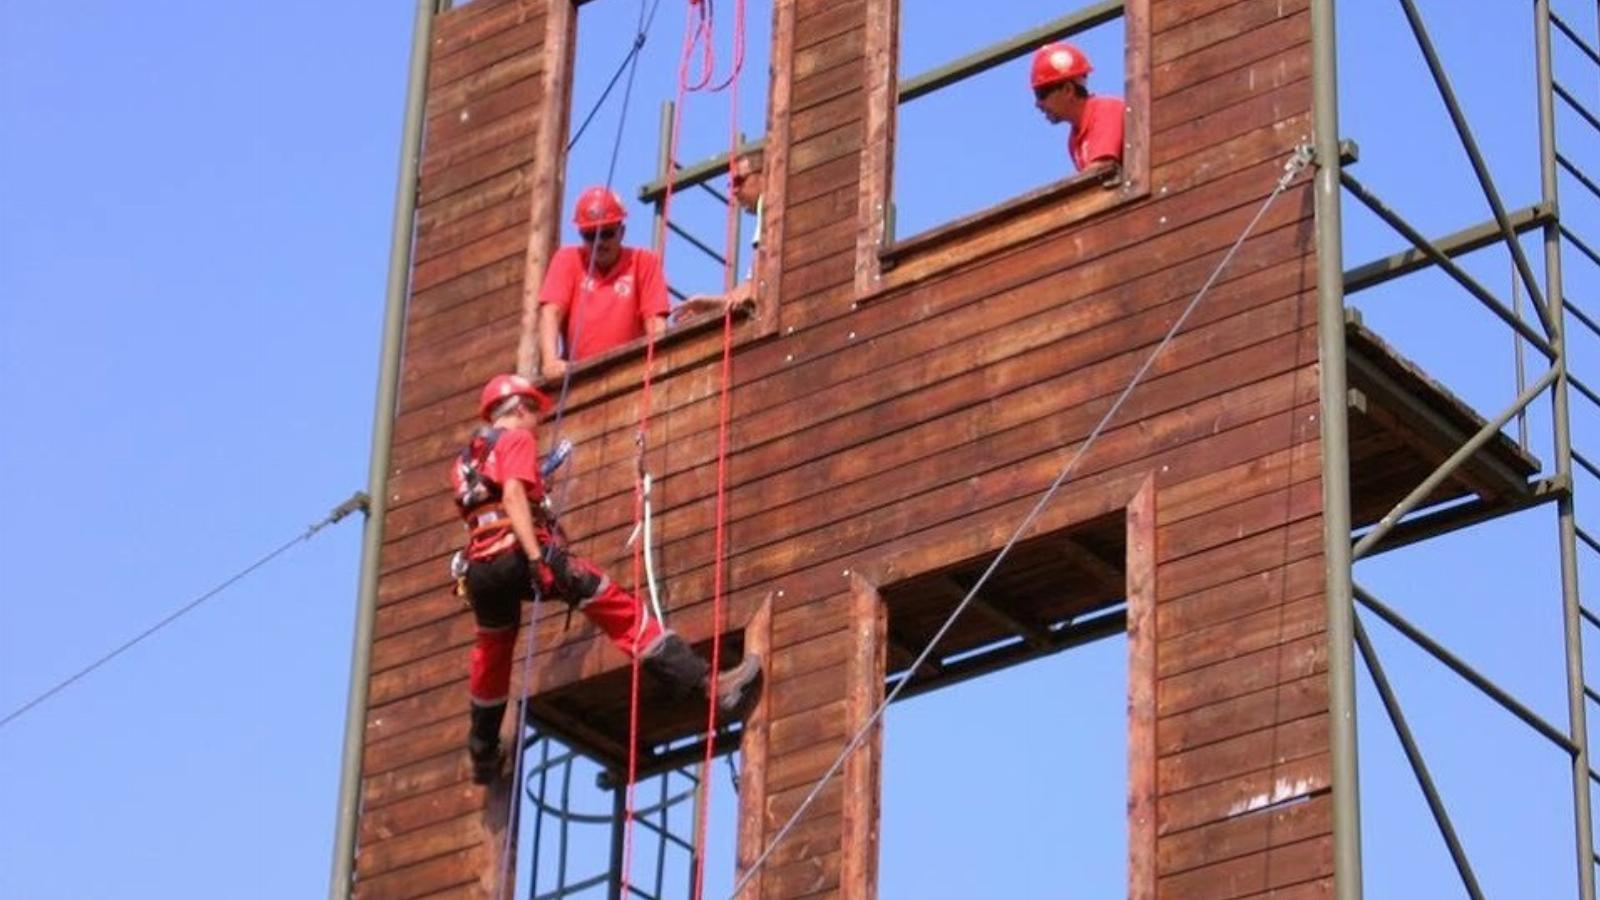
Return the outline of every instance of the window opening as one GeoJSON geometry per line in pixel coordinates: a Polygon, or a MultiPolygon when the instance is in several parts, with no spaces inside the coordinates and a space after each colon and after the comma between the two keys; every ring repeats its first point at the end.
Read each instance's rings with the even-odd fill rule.
{"type": "Polygon", "coordinates": [[[1120,513],[1018,545],[920,672],[908,671],[912,661],[991,561],[989,556],[899,583],[880,592],[889,612],[886,651],[888,685],[910,678],[897,703],[886,712],[883,741],[880,895],[926,897],[1021,896],[1039,893],[1039,886],[1070,880],[1072,897],[1128,895],[1129,689],[1124,516],[1120,513]],[[929,859],[961,860],[967,864],[929,867],[929,859]]]}
{"type": "MultiPolygon", "coordinates": [[[[728,206],[733,200],[726,167],[730,119],[730,93],[692,93],[680,113],[674,108],[683,43],[684,9],[669,3],[592,0],[577,5],[570,117],[559,219],[558,247],[572,246],[582,241],[573,221],[576,202],[586,189],[609,184],[627,214],[620,237],[623,246],[651,251],[661,258],[674,326],[687,320],[682,302],[697,295],[721,295],[727,288],[725,261],[736,261],[741,278],[748,264],[754,216],[736,216],[737,229],[728,228],[728,206]],[[661,215],[666,158],[674,115],[680,116],[677,144],[679,161],[720,155],[720,166],[700,167],[675,183],[667,222],[661,215]],[[647,27],[631,84],[626,69],[642,19],[647,27]]],[[[743,71],[739,87],[737,122],[741,131],[759,136],[765,128],[770,52],[770,9],[751,2],[746,10],[743,71]]],[[[720,9],[713,37],[714,84],[724,81],[732,70],[734,25],[731,9],[720,9]]],[[[701,65],[698,50],[692,67],[701,65]]]]}
{"type": "Polygon", "coordinates": [[[1068,150],[1069,124],[1048,122],[1029,90],[1034,51],[1049,42],[1066,41],[1083,53],[1094,67],[1086,81],[1091,97],[1128,97],[1124,3],[1119,0],[1087,4],[1055,20],[1040,25],[1038,5],[1020,0],[1003,0],[985,5],[981,16],[929,4],[901,4],[898,68],[921,73],[900,81],[895,132],[889,241],[919,234],[1041,188],[1080,178],[1088,189],[1099,189],[1107,174],[1085,175],[1076,169],[1068,150]],[[972,45],[987,36],[995,42],[974,51],[972,45]]]}

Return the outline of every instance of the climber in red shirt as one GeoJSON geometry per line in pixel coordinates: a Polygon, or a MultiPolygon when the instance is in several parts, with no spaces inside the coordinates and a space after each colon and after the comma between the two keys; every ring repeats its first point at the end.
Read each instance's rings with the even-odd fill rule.
{"type": "MultiPolygon", "coordinates": [[[[491,783],[504,768],[499,733],[509,694],[513,651],[521,617],[521,602],[539,599],[564,601],[576,607],[630,657],[638,656],[645,671],[666,685],[675,698],[682,699],[697,691],[704,695],[710,686],[710,666],[680,637],[648,616],[638,595],[621,588],[592,563],[568,552],[547,508],[535,434],[540,416],[551,403],[527,378],[507,374],[491,378],[481,393],[479,411],[484,422],[452,465],[451,477],[456,503],[468,529],[463,582],[478,626],[468,672],[471,713],[468,749],[477,783],[491,783]]],[[[741,716],[754,696],[761,671],[759,657],[748,653],[739,665],[718,675],[715,683],[719,713],[724,720],[741,716]]]]}
{"type": "Polygon", "coordinates": [[[1036,106],[1052,124],[1067,122],[1071,127],[1068,145],[1069,153],[1076,168],[1081,171],[1101,163],[1120,164],[1123,156],[1124,118],[1125,105],[1121,98],[1091,95],[1085,82],[1093,67],[1086,55],[1072,44],[1053,42],[1040,47],[1034,54],[1030,78],[1036,106]]]}
{"type": "Polygon", "coordinates": [[[623,246],[626,212],[619,197],[609,189],[596,186],[582,192],[574,209],[574,221],[582,243],[559,248],[550,261],[539,294],[541,371],[546,379],[561,379],[570,363],[590,357],[650,333],[658,336],[665,330],[670,309],[666,282],[660,258],[650,250],[623,246]],[[557,343],[557,335],[563,338],[565,355],[557,343]]]}

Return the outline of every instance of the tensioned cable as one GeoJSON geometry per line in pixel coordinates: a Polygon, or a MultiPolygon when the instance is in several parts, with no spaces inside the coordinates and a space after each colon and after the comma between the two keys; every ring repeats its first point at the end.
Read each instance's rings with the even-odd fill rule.
{"type": "Polygon", "coordinates": [[[661,0],[654,0],[646,17],[642,15],[643,9],[641,4],[641,25],[630,49],[618,66],[605,87],[569,141],[566,149],[570,153],[603,107],[610,94],[643,48],[647,40],[648,33],[661,0]]]}
{"type": "MultiPolygon", "coordinates": [[[[1284,165],[1284,172],[1272,191],[1209,276],[1098,423],[1027,514],[983,572],[908,668],[912,672],[919,670],[1016,544],[1031,527],[1097,439],[1209,291],[1271,206],[1310,161],[1310,149],[1301,145],[1284,165]]],[[[736,898],[797,823],[851,754],[875,728],[883,713],[912,679],[900,679],[878,705],[767,845],[735,883],[729,899],[736,898]]]]}
{"type": "Polygon", "coordinates": [[[290,540],[282,544],[235,574],[168,615],[83,668],[27,702],[0,720],[1,729],[24,714],[190,612],[328,526],[336,523],[355,511],[368,509],[368,496],[363,492],[357,492],[323,518],[290,540]]]}

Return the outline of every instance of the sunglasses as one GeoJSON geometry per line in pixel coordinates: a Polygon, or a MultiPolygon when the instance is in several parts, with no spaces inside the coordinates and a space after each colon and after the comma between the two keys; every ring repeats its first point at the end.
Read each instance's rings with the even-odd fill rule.
{"type": "Polygon", "coordinates": [[[608,241],[616,237],[620,232],[620,228],[616,226],[609,226],[599,229],[579,232],[580,237],[584,243],[593,243],[597,241],[608,241]]]}
{"type": "Polygon", "coordinates": [[[1042,101],[1057,91],[1067,86],[1064,82],[1057,82],[1057,83],[1034,88],[1034,93],[1036,100],[1042,101]]]}
{"type": "Polygon", "coordinates": [[[740,188],[751,178],[759,175],[761,170],[754,170],[747,173],[735,174],[731,176],[730,181],[731,186],[736,190],[740,188]]]}

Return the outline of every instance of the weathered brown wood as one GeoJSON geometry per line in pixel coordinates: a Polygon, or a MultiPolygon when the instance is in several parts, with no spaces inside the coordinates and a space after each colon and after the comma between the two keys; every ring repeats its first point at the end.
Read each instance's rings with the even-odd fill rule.
{"type": "Polygon", "coordinates": [[[471,271],[522,252],[522,247],[525,229],[520,226],[514,226],[480,239],[454,251],[418,264],[414,269],[413,284],[416,290],[422,291],[471,271]]]}
{"type": "MultiPolygon", "coordinates": [[[[855,289],[859,295],[876,289],[881,280],[881,265],[877,254],[888,244],[887,226],[891,191],[892,152],[898,97],[898,71],[896,46],[899,36],[897,0],[869,0],[863,6],[861,20],[864,26],[863,65],[864,122],[856,219],[857,234],[853,264],[855,289]]],[[[846,878],[846,888],[853,891],[855,883],[846,878]]]]}
{"type": "Polygon", "coordinates": [[[799,11],[797,49],[802,49],[860,27],[863,20],[865,0],[842,0],[821,6],[814,10],[803,8],[799,11]]]}
{"type": "Polygon", "coordinates": [[[849,896],[870,900],[876,898],[882,733],[881,720],[872,721],[884,695],[887,612],[874,585],[857,573],[850,577],[851,621],[856,645],[849,661],[849,686],[847,696],[847,726],[849,735],[870,734],[846,759],[842,776],[845,786],[842,822],[837,831],[841,852],[840,889],[849,896]]]}
{"type": "Polygon", "coordinates": [[[520,197],[515,197],[459,219],[425,231],[419,228],[414,254],[418,261],[428,260],[526,221],[528,213],[527,202],[520,197]]]}
{"type": "Polygon", "coordinates": [[[544,60],[539,53],[524,52],[510,55],[480,65],[472,69],[470,73],[448,83],[430,88],[427,95],[427,114],[431,117],[445,116],[464,107],[474,99],[487,95],[537,74],[544,60]]]}
{"type": "Polygon", "coordinates": [[[1319,594],[1283,602],[1282,606],[1196,630],[1169,640],[1162,645],[1161,676],[1174,675],[1216,662],[1319,632],[1324,626],[1324,614],[1317,609],[1323,598],[1319,594]]]}
{"type": "Polygon", "coordinates": [[[428,90],[433,91],[476,73],[505,59],[536,48],[544,36],[543,9],[534,14],[525,16],[509,28],[475,41],[460,52],[452,53],[430,60],[427,81],[428,90]]]}
{"type": "Polygon", "coordinates": [[[1121,189],[1124,197],[1130,201],[1148,197],[1151,183],[1151,69],[1152,47],[1151,14],[1149,2],[1124,3],[1125,77],[1123,97],[1125,105],[1124,140],[1121,189]]]}
{"type": "Polygon", "coordinates": [[[1127,809],[1128,847],[1128,900],[1154,900],[1156,875],[1156,808],[1159,789],[1156,742],[1157,728],[1156,705],[1158,642],[1156,623],[1157,604],[1155,572],[1158,558],[1157,489],[1154,477],[1144,480],[1126,508],[1125,592],[1127,599],[1128,668],[1127,709],[1128,800],[1127,809]]]}
{"type": "Polygon", "coordinates": [[[466,887],[472,892],[466,896],[484,896],[476,893],[481,875],[487,864],[488,855],[482,845],[475,845],[421,862],[358,880],[352,893],[356,900],[408,900],[412,898],[435,897],[448,890],[466,887]]]}
{"type": "Polygon", "coordinates": [[[1160,761],[1159,774],[1163,790],[1173,792],[1222,781],[1253,770],[1264,760],[1277,764],[1319,753],[1328,746],[1327,715],[1318,714],[1165,757],[1160,761]]]}
{"type": "Polygon", "coordinates": [[[1151,73],[1153,97],[1161,97],[1177,89],[1198,83],[1304,42],[1309,32],[1309,13],[1299,12],[1230,37],[1199,50],[1153,66],[1151,73]]]}
{"type": "Polygon", "coordinates": [[[1325,659],[1325,643],[1320,633],[1260,651],[1160,679],[1159,705],[1161,715],[1166,716],[1225,700],[1261,689],[1283,680],[1302,677],[1312,673],[1325,659]]]}
{"type": "Polygon", "coordinates": [[[1158,168],[1168,162],[1196,152],[1224,137],[1235,137],[1270,123],[1301,115],[1309,108],[1309,79],[1288,84],[1207,116],[1193,119],[1152,135],[1152,164],[1158,168]]]}
{"type": "MultiPolygon", "coordinates": [[[[736,853],[736,872],[738,877],[744,877],[765,845],[765,818],[762,813],[767,792],[769,724],[774,713],[771,687],[767,684],[761,697],[745,720],[741,739],[742,771],[738,805],[736,853]]],[[[745,654],[758,654],[769,672],[772,658],[772,605],[770,596],[752,618],[745,632],[745,654]]],[[[741,900],[761,897],[766,872],[758,870],[736,897],[741,900]]]]}
{"type": "MultiPolygon", "coordinates": [[[[1152,62],[1162,64],[1221,42],[1307,8],[1308,0],[1229,0],[1228,4],[1205,14],[1193,14],[1160,35],[1154,43],[1152,62]]],[[[1158,4],[1158,8],[1171,6],[1171,4],[1158,4]]]]}
{"type": "Polygon", "coordinates": [[[793,84],[792,104],[795,110],[800,111],[845,93],[859,89],[861,85],[860,72],[857,61],[845,55],[842,61],[834,61],[829,68],[802,76],[791,73],[793,84]]]}
{"type": "Polygon", "coordinates": [[[1151,14],[1151,28],[1159,43],[1163,33],[1177,27],[1181,27],[1239,2],[1262,3],[1271,3],[1277,0],[1153,0],[1150,6],[1151,14]]]}
{"type": "MultiPolygon", "coordinates": [[[[863,50],[865,39],[864,28],[855,28],[811,45],[802,47],[797,46],[805,41],[806,22],[799,22],[795,29],[797,47],[791,57],[790,68],[791,76],[797,82],[847,61],[858,59],[863,50]]],[[[796,98],[795,113],[806,107],[796,98]]],[[[859,71],[855,74],[859,79],[859,71]]]]}
{"type": "Polygon", "coordinates": [[[446,110],[430,110],[426,125],[427,140],[444,146],[468,138],[472,133],[489,126],[501,118],[532,106],[541,96],[543,80],[540,74],[534,73],[490,92],[475,96],[458,108],[446,110]]]}
{"type": "Polygon", "coordinates": [[[1293,844],[1222,862],[1163,879],[1160,889],[1164,896],[1203,898],[1231,898],[1252,895],[1294,882],[1305,877],[1304,873],[1325,874],[1331,872],[1331,837],[1319,836],[1293,844]]]}
{"type": "Polygon", "coordinates": [[[478,0],[441,13],[435,20],[430,65],[441,64],[456,53],[472,48],[502,32],[542,13],[545,5],[544,0],[478,0]]]}
{"type": "Polygon", "coordinates": [[[1277,54],[1166,94],[1152,108],[1151,127],[1159,132],[1194,119],[1196,106],[1221,102],[1236,103],[1263,92],[1302,80],[1310,76],[1310,61],[1309,44],[1295,44],[1277,54]]]}
{"type": "Polygon", "coordinates": [[[536,147],[532,181],[543,188],[532,195],[523,261],[521,323],[514,361],[516,371],[530,377],[539,371],[537,294],[547,265],[557,243],[560,219],[559,202],[564,193],[564,170],[562,166],[570,118],[572,69],[575,52],[575,12],[571,4],[557,1],[552,3],[546,18],[546,30],[541,51],[543,58],[543,96],[560,100],[541,104],[537,118],[536,147]]]}
{"type": "Polygon", "coordinates": [[[1160,840],[1157,853],[1162,870],[1171,875],[1297,842],[1326,832],[1330,826],[1331,802],[1327,796],[1316,796],[1306,802],[1257,812],[1168,836],[1160,840]]]}
{"type": "Polygon", "coordinates": [[[1163,836],[1245,814],[1276,807],[1324,792],[1329,785],[1328,755],[1324,753],[1262,768],[1249,774],[1185,791],[1163,794],[1159,806],[1159,833],[1163,836]]]}

